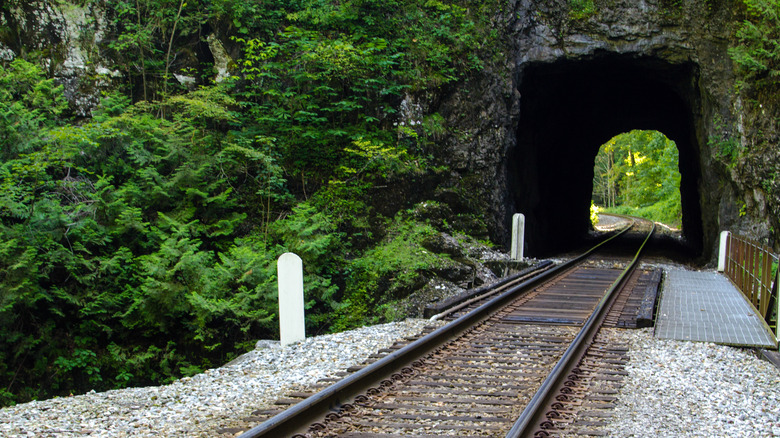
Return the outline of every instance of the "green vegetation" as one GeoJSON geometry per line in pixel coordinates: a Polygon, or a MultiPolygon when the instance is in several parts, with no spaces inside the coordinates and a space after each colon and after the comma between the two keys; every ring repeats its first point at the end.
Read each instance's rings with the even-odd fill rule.
{"type": "MultiPolygon", "coordinates": [[[[756,170],[757,174],[749,178],[756,182],[745,191],[761,190],[766,192],[769,203],[771,228],[776,229],[778,189],[776,176],[780,173],[776,159],[770,158],[771,151],[775,150],[780,132],[780,120],[777,116],[780,105],[780,3],[775,0],[743,0],[745,18],[736,27],[735,43],[729,48],[729,54],[736,67],[737,92],[744,107],[740,120],[740,135],[733,129],[721,129],[722,121],[717,117],[712,121],[716,134],[710,138],[710,146],[715,150],[715,157],[739,174],[742,167],[756,170]]],[[[739,213],[747,213],[747,205],[739,213]]],[[[773,231],[775,242],[778,235],[773,231]]]]}
{"type": "Polygon", "coordinates": [[[596,8],[593,0],[568,0],[569,8],[569,17],[575,20],[586,18],[596,13],[596,8]]]}
{"type": "Polygon", "coordinates": [[[436,254],[424,248],[422,244],[425,240],[437,235],[439,231],[427,221],[420,221],[415,219],[412,211],[404,211],[397,214],[389,226],[387,236],[377,245],[369,250],[360,258],[350,265],[351,272],[346,286],[345,307],[337,313],[338,317],[337,329],[345,328],[366,322],[379,322],[391,308],[394,301],[402,298],[415,289],[421,287],[427,281],[425,274],[435,269],[439,269],[451,263],[447,254],[436,254]]]}
{"type": "Polygon", "coordinates": [[[72,120],[61,90],[44,72],[41,52],[0,64],[0,383],[0,405],[84,391],[167,382],[221,364],[250,348],[256,339],[277,337],[275,260],[284,251],[294,251],[304,259],[308,333],[342,329],[392,316],[388,304],[435,264],[446,263],[447,256],[422,251],[416,241],[444,225],[398,212],[410,207],[398,198],[388,218],[377,211],[373,195],[389,183],[439,172],[424,152],[445,129],[442,116],[428,113],[413,126],[402,124],[397,111],[406,94],[437,92],[478,72],[499,45],[487,22],[497,2],[472,3],[465,0],[313,0],[249,2],[238,1],[106,0],[110,26],[101,49],[114,54],[124,75],[118,89],[105,95],[90,120],[72,120]],[[212,64],[178,71],[176,62],[207,28],[226,28],[240,57],[234,60],[235,76],[217,84],[212,64]],[[172,78],[174,73],[194,76],[198,86],[189,91],[172,78]]]}
{"type": "Polygon", "coordinates": [[[678,158],[676,144],[657,131],[647,131],[635,130],[614,137],[602,146],[595,160],[593,188],[593,198],[595,203],[603,207],[602,211],[643,217],[677,227],[681,226],[680,175],[678,169],[678,158]]]}
{"type": "Polygon", "coordinates": [[[747,9],[747,19],[742,22],[737,31],[737,38],[740,44],[729,49],[729,54],[737,65],[743,77],[740,83],[743,88],[748,83],[759,90],[773,90],[780,82],[780,4],[775,0],[742,0],[747,9]]]}
{"type": "MultiPolygon", "coordinates": [[[[462,197],[446,216],[434,213],[451,207],[428,201],[413,206],[392,190],[395,183],[411,181],[425,189],[444,170],[427,152],[450,128],[440,113],[421,114],[421,120],[403,120],[400,104],[409,97],[424,100],[462,84],[496,58],[501,42],[490,22],[503,5],[495,0],[267,0],[260,2],[229,0],[81,0],[72,4],[87,8],[98,5],[108,12],[100,47],[89,48],[110,58],[120,77],[98,75],[99,82],[113,84],[89,118],[77,120],[50,72],[58,54],[23,48],[17,59],[0,61],[0,405],[90,390],[163,383],[224,363],[251,347],[257,338],[277,338],[275,261],[282,252],[294,251],[304,260],[308,333],[319,333],[394,318],[396,302],[437,269],[446,269],[452,256],[426,250],[422,243],[445,232],[471,231],[484,237],[484,223],[468,206],[477,204],[466,180],[449,194],[462,197]],[[215,34],[231,55],[231,77],[217,83],[215,66],[195,57],[215,34]],[[195,86],[182,85],[173,74],[193,77],[195,86]]],[[[614,138],[598,156],[593,198],[601,205],[679,225],[679,181],[674,144],[658,133],[635,131],[614,138]]],[[[776,0],[746,0],[748,16],[737,34],[741,44],[730,52],[745,80],[767,100],[776,95],[778,73],[778,8],[776,0]]],[[[726,131],[712,143],[722,161],[733,162],[740,153],[726,131]]],[[[569,0],[569,18],[583,19],[597,13],[593,0],[569,0]]],[[[50,7],[51,1],[11,2],[15,12],[50,7]]],[[[5,14],[1,33],[13,35],[20,24],[5,14]]]]}
{"type": "Polygon", "coordinates": [[[596,205],[593,201],[591,204],[589,215],[590,222],[593,226],[597,225],[599,218],[599,216],[598,216],[602,209],[596,205]]]}
{"type": "Polygon", "coordinates": [[[716,135],[711,135],[708,139],[708,145],[713,154],[713,156],[728,166],[733,168],[736,164],[739,158],[740,152],[740,145],[738,140],[732,136],[732,129],[725,124],[720,116],[716,116],[713,120],[713,125],[716,135]]]}

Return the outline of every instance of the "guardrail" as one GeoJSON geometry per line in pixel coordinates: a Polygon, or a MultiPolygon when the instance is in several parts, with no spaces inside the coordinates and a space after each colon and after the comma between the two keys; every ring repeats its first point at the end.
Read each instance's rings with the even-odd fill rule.
{"type": "Polygon", "coordinates": [[[780,328],[777,323],[777,316],[780,311],[777,307],[780,303],[777,299],[778,281],[780,274],[778,267],[778,256],[772,253],[771,249],[752,240],[724,231],[721,235],[718,270],[724,272],[770,325],[774,324],[777,337],[780,337],[780,328]]]}

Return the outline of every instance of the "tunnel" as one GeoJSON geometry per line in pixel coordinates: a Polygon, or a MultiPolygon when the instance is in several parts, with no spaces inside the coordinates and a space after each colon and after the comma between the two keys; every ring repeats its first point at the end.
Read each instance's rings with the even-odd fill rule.
{"type": "Polygon", "coordinates": [[[680,187],[684,244],[691,254],[700,255],[702,251],[703,231],[698,183],[701,173],[695,124],[699,113],[698,68],[691,62],[671,63],[655,58],[641,58],[611,54],[585,60],[563,60],[525,65],[516,77],[520,94],[520,111],[516,134],[517,144],[509,153],[507,169],[513,211],[526,215],[526,252],[531,256],[547,256],[576,247],[586,238],[591,229],[589,215],[592,193],[594,160],[600,146],[616,135],[636,129],[660,131],[676,143],[679,154],[680,187]]]}

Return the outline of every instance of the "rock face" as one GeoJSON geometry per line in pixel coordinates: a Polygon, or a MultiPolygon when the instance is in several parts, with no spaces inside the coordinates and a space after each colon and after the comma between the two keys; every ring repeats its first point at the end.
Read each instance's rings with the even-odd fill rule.
{"type": "MultiPolygon", "coordinates": [[[[0,10],[0,60],[11,60],[17,56],[44,57],[50,73],[63,85],[65,94],[76,117],[90,117],[92,109],[97,106],[101,98],[101,93],[121,85],[132,91],[136,99],[158,97],[152,95],[146,96],[145,85],[139,84],[140,80],[117,68],[121,64],[140,71],[144,70],[143,54],[130,49],[123,43],[117,43],[117,30],[118,12],[102,2],[88,1],[71,2],[42,0],[26,1],[12,0],[0,10]],[[134,61],[122,60],[123,56],[134,61]]],[[[231,59],[222,43],[212,35],[201,40],[198,35],[186,35],[177,37],[176,42],[181,50],[171,61],[171,76],[175,77],[182,87],[191,88],[197,84],[202,83],[203,74],[197,74],[201,82],[197,82],[195,77],[189,76],[193,72],[202,73],[204,63],[212,64],[217,74],[212,78],[218,81],[223,79],[231,59]],[[186,76],[176,71],[189,71],[186,76]]]]}
{"type": "Polygon", "coordinates": [[[719,229],[739,230],[765,240],[770,239],[770,203],[752,171],[752,184],[740,169],[727,169],[717,158],[711,139],[735,134],[723,126],[739,128],[742,116],[739,97],[734,93],[735,73],[727,52],[741,2],[723,1],[593,1],[587,11],[572,10],[568,1],[542,1],[514,0],[495,19],[506,28],[504,58],[485,69],[483,75],[447,97],[437,111],[446,116],[450,126],[458,128],[459,135],[448,138],[441,154],[455,172],[455,179],[477,198],[490,217],[491,236],[507,243],[511,213],[520,212],[526,214],[528,247],[532,256],[566,246],[588,230],[593,160],[600,145],[613,136],[634,129],[657,129],[676,141],[679,149],[684,233],[691,250],[705,261],[713,256],[719,229]],[[733,207],[748,204],[740,216],[733,207]]]}
{"type": "Polygon", "coordinates": [[[99,103],[100,91],[108,89],[119,73],[110,69],[110,63],[101,57],[98,48],[105,31],[105,19],[104,12],[88,2],[80,5],[63,2],[36,1],[32,2],[12,2],[4,7],[0,19],[0,25],[5,29],[0,34],[0,59],[11,60],[16,56],[37,53],[45,57],[50,71],[60,82],[76,116],[83,117],[90,117],[90,111],[99,103]]]}
{"type": "MultiPolygon", "coordinates": [[[[433,154],[451,169],[449,176],[435,175],[436,189],[427,194],[410,187],[410,198],[426,197],[448,203],[456,216],[463,210],[482,213],[491,238],[508,245],[511,215],[520,211],[527,216],[527,254],[534,256],[568,246],[588,231],[593,160],[600,145],[614,135],[633,129],[658,129],[677,142],[679,148],[684,233],[690,248],[704,260],[711,260],[720,229],[739,231],[773,244],[780,203],[773,194],[780,185],[777,169],[777,152],[766,139],[777,137],[776,110],[753,106],[748,109],[734,89],[736,78],[728,52],[743,6],[740,0],[597,0],[574,2],[567,0],[509,0],[491,17],[504,45],[485,48],[483,73],[436,95],[406,96],[398,113],[411,121],[438,112],[447,128],[433,154]],[[755,146],[733,167],[718,158],[717,141],[736,137],[743,147],[755,146]],[[756,146],[754,134],[761,131],[764,139],[756,146]]],[[[0,39],[0,57],[8,58],[28,50],[49,49],[52,72],[61,79],[78,115],[88,116],[100,90],[122,73],[111,70],[111,61],[97,49],[106,26],[105,13],[95,7],[43,2],[24,3],[7,8],[0,19],[7,31],[0,39]]],[[[230,64],[229,40],[212,36],[189,52],[214,63],[222,76],[230,64]]]]}

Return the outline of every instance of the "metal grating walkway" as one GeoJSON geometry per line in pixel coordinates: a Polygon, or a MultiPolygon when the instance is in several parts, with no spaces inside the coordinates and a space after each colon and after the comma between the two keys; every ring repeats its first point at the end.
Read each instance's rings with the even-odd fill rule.
{"type": "Polygon", "coordinates": [[[676,270],[667,270],[656,323],[655,336],[664,339],[703,341],[727,345],[776,348],[776,340],[762,319],[734,285],[724,276],[718,273],[676,270]]]}

